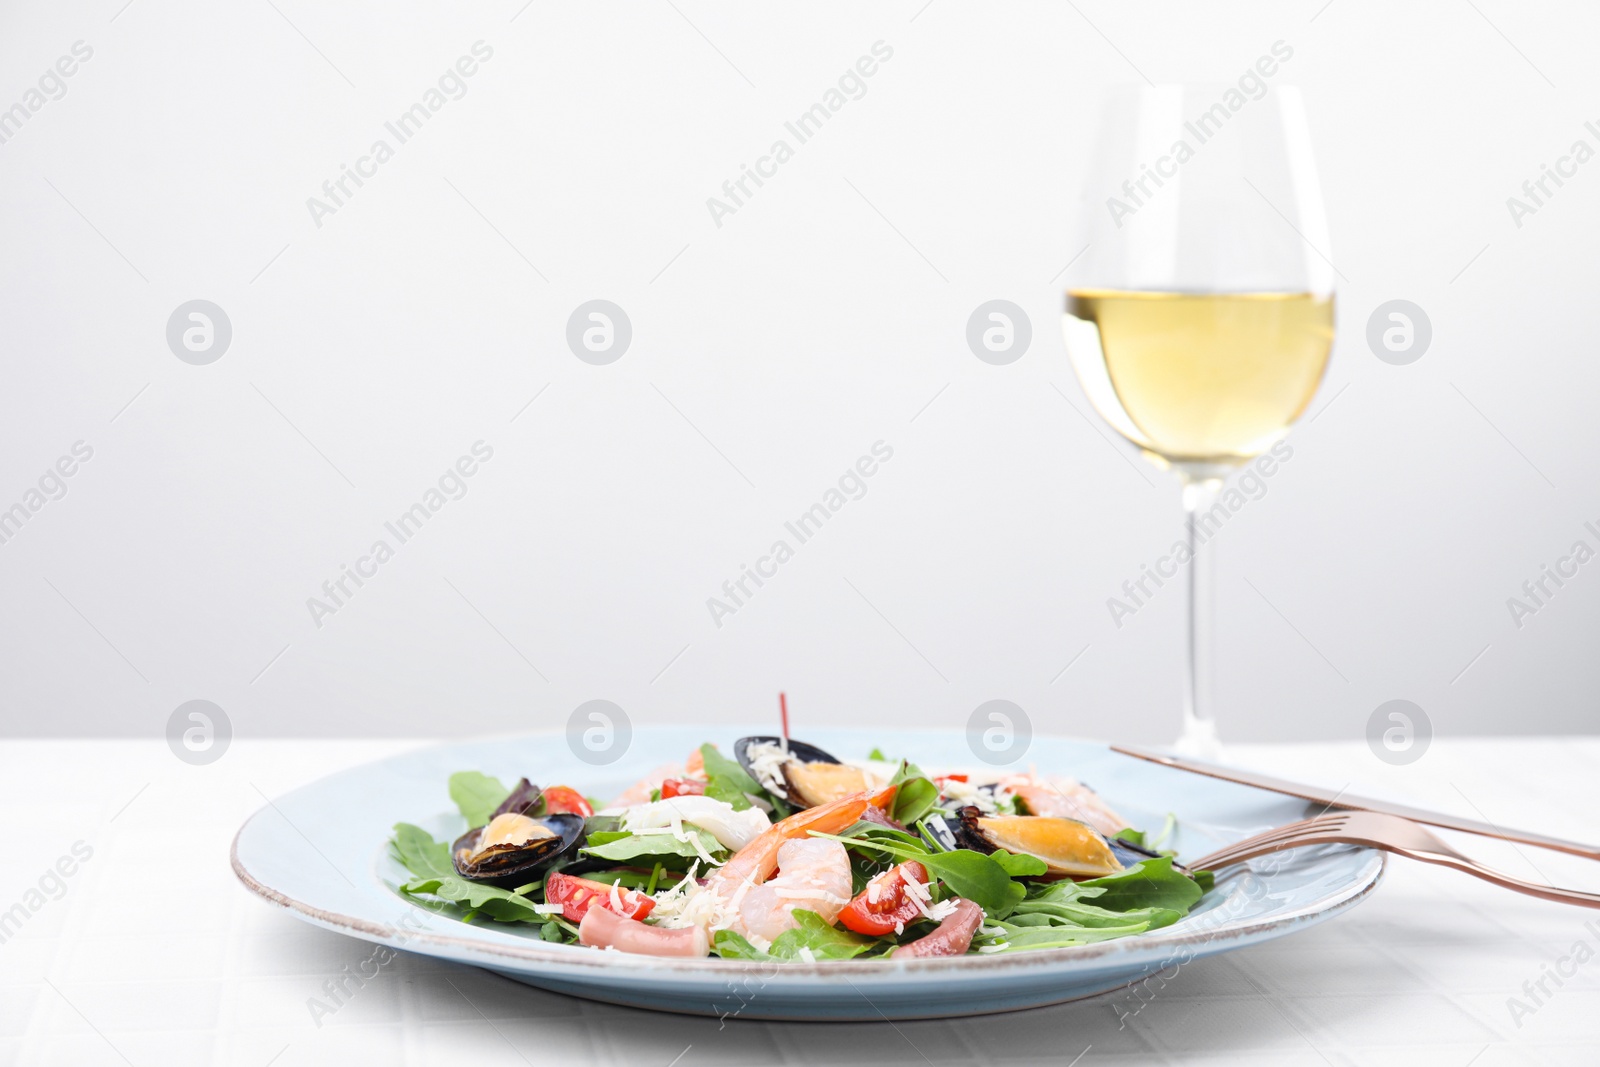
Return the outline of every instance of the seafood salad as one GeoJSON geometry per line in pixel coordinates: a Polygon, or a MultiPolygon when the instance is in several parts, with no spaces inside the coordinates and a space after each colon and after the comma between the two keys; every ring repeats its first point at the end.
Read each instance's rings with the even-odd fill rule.
{"type": "Polygon", "coordinates": [[[506,784],[473,770],[452,775],[448,790],[470,829],[451,842],[437,841],[417,825],[397,824],[389,851],[412,877],[394,887],[408,900],[463,921],[515,924],[547,941],[653,956],[818,962],[861,957],[921,958],[1003,953],[1080,945],[1134,935],[1178,922],[1212,885],[1209,872],[1185,870],[1090,789],[1071,778],[1047,774],[929,774],[907,759],[840,759],[812,745],[776,737],[745,737],[727,754],[706,743],[680,763],[663,766],[606,804],[565,785],[506,784]]]}

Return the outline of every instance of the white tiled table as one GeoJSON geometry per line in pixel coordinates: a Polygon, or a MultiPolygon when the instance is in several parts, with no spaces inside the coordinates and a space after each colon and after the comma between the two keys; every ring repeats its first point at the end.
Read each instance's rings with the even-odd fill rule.
{"type": "MultiPolygon", "coordinates": [[[[329,977],[367,957],[370,946],[304,925],[250,896],[235,880],[226,860],[233,831],[263,800],[330,771],[411,746],[401,742],[240,742],[209,768],[184,766],[160,743],[121,741],[0,742],[0,912],[18,902],[81,839],[94,853],[0,948],[0,1064],[275,1065],[350,1063],[390,1065],[653,1064],[854,1064],[1073,1063],[1197,1062],[1283,1064],[1600,1064],[1600,955],[1582,964],[1530,1014],[1514,1021],[1508,1003],[1582,941],[1600,953],[1600,913],[1538,902],[1441,870],[1395,860],[1377,893],[1347,916],[1304,934],[1187,967],[1142,1011],[1126,993],[1000,1017],[898,1024],[778,1024],[675,1017],[574,1000],[419,956],[399,957],[319,1027],[306,1007],[329,977]]],[[[1282,774],[1406,796],[1417,802],[1572,837],[1600,838],[1600,739],[1497,739],[1437,742],[1417,765],[1389,769],[1359,745],[1238,746],[1229,758],[1282,774]]],[[[1600,867],[1554,854],[1467,839],[1473,853],[1516,872],[1600,889],[1600,867]]]]}

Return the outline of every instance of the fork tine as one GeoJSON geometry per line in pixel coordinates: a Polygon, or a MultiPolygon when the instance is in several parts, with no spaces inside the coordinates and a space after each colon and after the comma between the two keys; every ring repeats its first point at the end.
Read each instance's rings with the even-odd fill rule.
{"type": "Polygon", "coordinates": [[[1297,847],[1308,838],[1314,836],[1318,832],[1309,831],[1302,833],[1286,835],[1247,844],[1243,843],[1196,860],[1189,866],[1213,870],[1232,865],[1260,855],[1292,849],[1297,847]]]}
{"type": "Polygon", "coordinates": [[[1189,866],[1204,869],[1224,866],[1237,861],[1236,857],[1247,853],[1258,855],[1266,851],[1279,851],[1296,846],[1292,842],[1304,837],[1340,829],[1348,821],[1349,813],[1341,811],[1322,815],[1271,829],[1219,849],[1208,855],[1191,862],[1189,866]]]}

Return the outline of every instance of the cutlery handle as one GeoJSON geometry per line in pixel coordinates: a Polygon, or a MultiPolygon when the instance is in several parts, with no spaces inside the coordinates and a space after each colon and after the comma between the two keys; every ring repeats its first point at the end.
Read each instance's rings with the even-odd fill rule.
{"type": "Polygon", "coordinates": [[[1451,868],[1474,876],[1507,889],[1543,899],[1593,908],[1600,908],[1600,894],[1521,880],[1466,858],[1428,851],[1393,849],[1398,853],[1407,857],[1451,868]]]}

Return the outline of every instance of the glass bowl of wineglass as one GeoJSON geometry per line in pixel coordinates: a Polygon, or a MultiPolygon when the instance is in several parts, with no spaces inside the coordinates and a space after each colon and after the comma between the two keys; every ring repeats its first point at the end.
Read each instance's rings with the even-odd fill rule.
{"type": "Polygon", "coordinates": [[[1087,397],[1101,417],[1150,461],[1175,473],[1182,487],[1187,551],[1178,553],[1188,593],[1185,690],[1180,752],[1214,757],[1218,747],[1211,691],[1210,608],[1212,593],[1207,519],[1227,476],[1274,448],[1309,405],[1326,372],[1334,330],[1334,276],[1320,191],[1301,97],[1293,87],[1268,88],[1257,80],[1248,94],[1238,85],[1132,86],[1114,91],[1104,111],[1102,133],[1088,172],[1084,220],[1092,241],[1075,266],[1066,295],[1063,329],[1068,357],[1087,397]]]}

